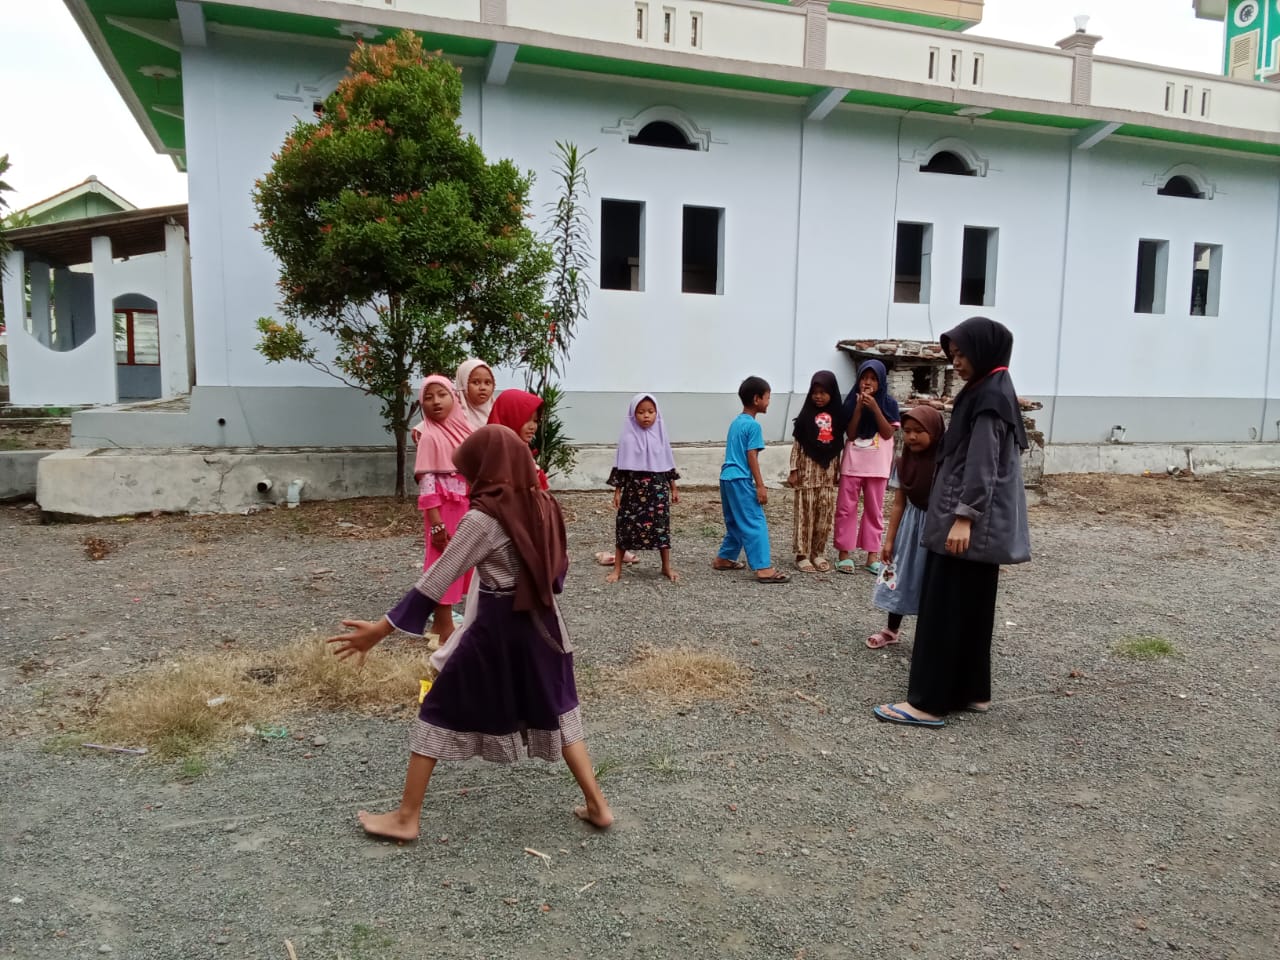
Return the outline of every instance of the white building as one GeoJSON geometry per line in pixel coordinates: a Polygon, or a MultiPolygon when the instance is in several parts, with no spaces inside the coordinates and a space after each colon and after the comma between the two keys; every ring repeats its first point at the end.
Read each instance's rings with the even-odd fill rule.
{"type": "MultiPolygon", "coordinates": [[[[1094,53],[1099,38],[1082,31],[1045,47],[969,37],[961,31],[982,16],[978,0],[881,0],[878,5],[744,0],[254,0],[136,2],[65,0],[151,142],[188,170],[196,383],[187,415],[78,414],[75,433],[125,444],[300,445],[385,443],[373,404],[302,365],[268,365],[255,351],[257,317],[275,313],[276,264],[257,239],[250,191],[291,125],[340,80],[353,35],[378,40],[409,26],[464,66],[464,125],[491,158],[507,157],[539,174],[536,207],[550,197],[553,140],[588,147],[600,280],[567,372],[569,434],[585,442],[612,442],[629,396],[641,388],[659,393],[673,440],[721,440],[742,377],[762,374],[775,388],[766,435],[782,440],[814,370],[831,367],[849,387],[853,367],[833,345],[846,337],[928,339],[975,312],[1006,322],[1018,337],[1012,372],[1022,393],[1045,403],[1038,420],[1049,442],[1102,442],[1120,425],[1127,441],[1280,441],[1280,338],[1276,338],[1277,238],[1280,231],[1280,86],[1108,59],[1094,53]]],[[[1227,17],[1239,2],[1203,1],[1202,14],[1227,17]]]]}

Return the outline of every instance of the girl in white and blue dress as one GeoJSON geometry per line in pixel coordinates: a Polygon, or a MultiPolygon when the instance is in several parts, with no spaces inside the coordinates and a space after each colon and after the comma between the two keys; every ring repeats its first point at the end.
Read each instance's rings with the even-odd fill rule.
{"type": "Polygon", "coordinates": [[[921,538],[934,472],[937,452],[945,429],[942,415],[930,406],[916,406],[901,416],[904,450],[895,467],[888,486],[896,491],[882,554],[890,564],[882,573],[873,593],[873,605],[888,613],[887,627],[867,638],[866,645],[873,650],[898,643],[903,617],[918,614],[926,554],[921,538]]]}

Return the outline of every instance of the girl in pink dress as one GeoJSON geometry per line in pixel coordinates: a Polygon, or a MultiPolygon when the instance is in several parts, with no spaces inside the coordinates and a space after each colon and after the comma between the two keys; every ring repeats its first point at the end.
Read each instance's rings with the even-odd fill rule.
{"type": "MultiPolygon", "coordinates": [[[[412,430],[417,450],[415,460],[415,478],[419,486],[418,508],[424,513],[425,546],[424,571],[430,568],[449,542],[460,520],[469,507],[468,485],[453,463],[453,453],[473,430],[454,395],[452,382],[442,375],[430,375],[423,381],[420,397],[423,419],[412,430]]],[[[467,571],[452,584],[433,611],[432,629],[442,646],[453,632],[452,606],[462,601],[470,584],[471,571],[467,571]]]]}

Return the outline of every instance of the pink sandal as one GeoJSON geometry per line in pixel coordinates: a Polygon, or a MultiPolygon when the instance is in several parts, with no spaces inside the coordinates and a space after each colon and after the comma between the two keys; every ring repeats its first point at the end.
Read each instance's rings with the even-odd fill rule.
{"type": "Polygon", "coordinates": [[[899,643],[899,633],[886,628],[868,637],[866,641],[866,646],[871,650],[881,649],[887,646],[899,643]]]}

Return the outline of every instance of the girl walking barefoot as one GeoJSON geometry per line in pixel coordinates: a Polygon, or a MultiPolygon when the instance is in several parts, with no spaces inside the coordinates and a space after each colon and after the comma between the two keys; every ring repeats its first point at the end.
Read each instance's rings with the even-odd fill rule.
{"type": "Polygon", "coordinates": [[[1028,442],[1020,407],[1008,369],[1014,338],[1006,327],[987,318],[973,317],[940,337],[941,347],[951,358],[956,374],[967,383],[957,397],[939,456],[923,529],[923,545],[928,549],[906,701],[876,706],[873,713],[884,722],[941,728],[945,714],[962,709],[985,713],[991,701],[990,655],[1000,565],[1027,562],[1030,558],[1029,534],[1020,457],[1028,442]]]}
{"type": "Polygon", "coordinates": [[[891,565],[874,589],[873,604],[889,614],[886,628],[867,638],[866,646],[876,650],[898,642],[904,616],[917,614],[927,552],[920,541],[932,483],[939,442],[945,430],[942,415],[930,406],[916,406],[902,415],[903,451],[889,483],[895,494],[882,554],[891,565]]]}
{"type": "Polygon", "coordinates": [[[578,817],[604,829],[614,818],[595,778],[585,743],[574,678],[572,648],[555,600],[568,566],[563,519],[555,499],[538,489],[535,468],[524,441],[504,427],[493,425],[480,428],[457,449],[455,463],[470,485],[471,505],[439,560],[386,616],[378,621],[343,620],[350,632],[329,639],[338,657],[362,664],[369,650],[396,629],[420,635],[440,596],[461,572],[474,566],[481,582],[476,619],[460,632],[452,653],[425,699],[409,737],[410,757],[401,803],[397,809],[380,815],[359,811],[359,823],[368,834],[402,840],[416,839],[424,795],[438,761],[477,758],[502,762],[516,761],[523,743],[529,756],[551,761],[563,757],[582,791],[585,803],[573,810],[578,817]]]}
{"type": "MultiPolygon", "coordinates": [[[[451,382],[444,376],[432,375],[425,378],[420,391],[420,402],[424,419],[413,428],[412,435],[416,445],[415,478],[419,485],[418,509],[424,514],[425,550],[423,571],[430,569],[446,547],[467,508],[468,492],[466,481],[457,471],[453,461],[454,452],[471,433],[472,429],[454,396],[451,382]]],[[[443,594],[434,612],[431,632],[437,635],[440,645],[446,643],[453,631],[452,606],[463,601],[472,575],[468,568],[443,594]]]]}
{"type": "Polygon", "coordinates": [[[840,572],[852,574],[857,570],[851,553],[858,548],[866,550],[866,569],[879,575],[884,496],[894,457],[894,433],[899,421],[898,404],[887,392],[887,374],[882,362],[873,359],[865,361],[858,367],[856,386],[846,399],[844,407],[848,420],[846,445],[841,463],[841,475],[834,523],[835,545],[840,554],[836,567],[840,572]],[[858,523],[858,497],[862,498],[862,517],[858,523]]]}
{"type": "Polygon", "coordinates": [[[827,572],[832,566],[825,556],[827,543],[831,535],[839,474],[839,465],[846,428],[837,380],[832,372],[823,369],[813,375],[806,400],[794,422],[788,483],[795,491],[793,502],[793,549],[798,570],[806,573],[827,572]]]}
{"type": "Polygon", "coordinates": [[[679,478],[661,414],[654,398],[648,394],[638,394],[631,400],[618,445],[614,467],[607,481],[614,488],[613,505],[617,512],[613,569],[606,579],[610,584],[620,580],[627,551],[658,549],[661,559],[661,573],[673,583],[679,578],[670,561],[670,505],[680,502],[676,482],[679,478]]]}

